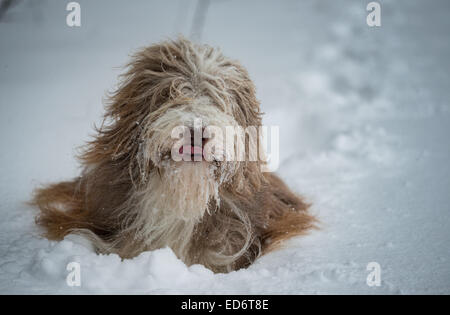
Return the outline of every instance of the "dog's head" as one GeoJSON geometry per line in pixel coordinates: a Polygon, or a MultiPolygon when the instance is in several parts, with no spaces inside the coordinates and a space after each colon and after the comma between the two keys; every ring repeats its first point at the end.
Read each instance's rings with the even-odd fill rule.
{"type": "Polygon", "coordinates": [[[105,122],[83,156],[84,163],[91,167],[108,164],[115,165],[117,176],[123,179],[128,176],[135,190],[145,194],[159,195],[157,203],[153,197],[151,208],[171,208],[177,216],[187,219],[200,218],[213,199],[219,203],[219,191],[225,189],[243,193],[251,185],[258,185],[263,178],[260,169],[261,159],[249,161],[249,147],[260,140],[248,131],[261,126],[261,114],[254,87],[245,69],[236,61],[226,58],[219,50],[195,44],[182,38],[175,41],[168,41],[145,48],[134,55],[118,89],[112,95],[106,109],[105,122]],[[244,145],[238,140],[244,131],[244,145]],[[244,148],[244,159],[240,158],[242,148],[244,148]]]}

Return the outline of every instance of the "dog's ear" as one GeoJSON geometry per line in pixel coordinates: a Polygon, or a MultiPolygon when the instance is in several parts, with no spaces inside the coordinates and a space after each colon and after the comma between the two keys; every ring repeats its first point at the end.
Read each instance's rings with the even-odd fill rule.
{"type": "Polygon", "coordinates": [[[139,151],[140,136],[153,112],[156,116],[159,108],[170,100],[181,100],[184,90],[190,88],[188,77],[182,75],[190,72],[182,55],[186,54],[183,40],[164,42],[150,46],[139,51],[132,56],[131,62],[127,65],[125,73],[121,75],[121,80],[117,89],[108,95],[108,100],[102,125],[96,131],[93,141],[89,142],[80,156],[80,160],[85,164],[101,163],[111,159],[120,160],[124,157],[136,158],[139,151]]]}
{"type": "Polygon", "coordinates": [[[130,167],[130,162],[135,161],[138,153],[142,126],[141,125],[145,119],[149,112],[145,99],[139,97],[139,89],[142,88],[142,83],[136,68],[132,64],[129,69],[122,77],[123,80],[115,91],[108,96],[108,103],[105,107],[105,112],[101,126],[94,126],[95,132],[92,139],[82,149],[82,153],[78,156],[83,165],[96,165],[113,162],[121,165],[120,168],[127,169],[130,167]]]}
{"type": "Polygon", "coordinates": [[[167,91],[158,84],[161,80],[157,73],[162,71],[162,65],[155,66],[158,62],[156,52],[159,46],[153,46],[137,53],[133,56],[132,60],[127,66],[127,71],[121,75],[121,80],[117,89],[108,95],[103,121],[100,127],[94,126],[95,132],[93,139],[84,146],[78,157],[85,166],[114,163],[118,169],[128,170],[132,178],[138,178],[140,172],[142,159],[138,159],[143,140],[141,139],[144,127],[153,107],[162,100],[167,91]]]}

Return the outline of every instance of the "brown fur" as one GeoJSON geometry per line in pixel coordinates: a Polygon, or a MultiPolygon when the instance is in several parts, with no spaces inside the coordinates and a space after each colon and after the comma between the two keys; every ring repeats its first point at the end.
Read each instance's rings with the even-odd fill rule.
{"type": "MultiPolygon", "coordinates": [[[[170,213],[159,211],[159,218],[148,215],[149,202],[155,198],[149,188],[164,180],[175,165],[164,166],[164,157],[170,147],[165,133],[158,134],[154,126],[162,121],[172,109],[177,108],[187,111],[198,111],[201,106],[195,105],[204,97],[218,113],[232,117],[242,127],[261,125],[261,115],[253,84],[244,68],[235,61],[228,59],[211,47],[196,45],[182,38],[175,41],[164,42],[144,49],[135,55],[117,91],[111,95],[102,127],[97,129],[97,133],[93,141],[89,142],[80,158],[83,168],[82,175],[72,181],[55,184],[36,190],[33,202],[41,211],[36,222],[44,228],[49,239],[60,240],[70,233],[79,233],[89,237],[100,252],[118,254],[124,258],[134,257],[143,251],[168,246],[187,264],[200,263],[217,272],[224,272],[248,266],[260,255],[274,249],[285,239],[303,234],[314,225],[314,218],[307,212],[308,206],[275,175],[260,172],[261,162],[220,162],[221,168],[216,172],[229,173],[230,179],[220,184],[217,199],[211,198],[199,217],[191,220],[172,218],[173,224],[167,224],[170,213]]],[[[210,113],[204,117],[214,117],[210,113]]]]}

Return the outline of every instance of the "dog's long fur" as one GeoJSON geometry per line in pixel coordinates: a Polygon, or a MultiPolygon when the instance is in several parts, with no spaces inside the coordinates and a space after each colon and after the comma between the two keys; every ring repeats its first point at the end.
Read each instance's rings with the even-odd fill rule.
{"type": "Polygon", "coordinates": [[[253,84],[244,68],[237,62],[224,57],[218,50],[180,38],[147,47],[134,55],[118,89],[111,95],[102,126],[96,129],[95,138],[85,146],[80,158],[83,168],[81,176],[71,181],[58,183],[36,190],[33,202],[41,211],[36,222],[44,228],[49,239],[59,240],[69,233],[78,233],[90,238],[100,253],[116,253],[123,258],[131,258],[145,251],[168,246],[188,265],[200,263],[216,272],[226,272],[248,266],[259,256],[275,248],[284,240],[293,236],[303,234],[314,225],[314,218],[307,212],[308,206],[274,174],[262,172],[260,161],[176,162],[168,158],[173,141],[169,132],[177,125],[190,124],[193,117],[200,117],[205,125],[261,126],[261,115],[253,84]]]}

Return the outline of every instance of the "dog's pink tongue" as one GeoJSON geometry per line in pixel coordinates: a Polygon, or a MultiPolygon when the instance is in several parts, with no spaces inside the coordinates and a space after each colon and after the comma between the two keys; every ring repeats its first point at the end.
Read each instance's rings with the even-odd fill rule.
{"type": "Polygon", "coordinates": [[[191,154],[194,155],[201,155],[203,154],[203,150],[202,147],[194,146],[192,146],[191,149],[191,154]]]}
{"type": "MultiPolygon", "coordinates": [[[[190,150],[192,155],[201,155],[203,154],[203,150],[202,147],[194,146],[190,146],[190,150]]],[[[183,154],[184,150],[184,148],[182,145],[179,150],[179,153],[182,154],[183,154]]]]}

